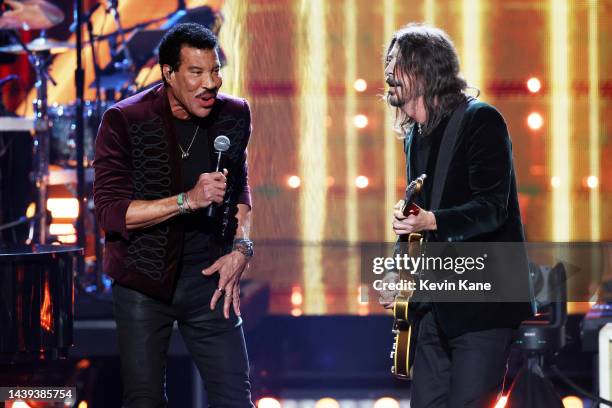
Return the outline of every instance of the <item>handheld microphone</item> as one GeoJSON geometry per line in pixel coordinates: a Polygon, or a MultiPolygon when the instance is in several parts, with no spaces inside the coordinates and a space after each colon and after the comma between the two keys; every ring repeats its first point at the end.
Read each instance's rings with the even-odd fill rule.
{"type": "MultiPolygon", "coordinates": [[[[215,138],[214,143],[214,147],[217,154],[217,161],[215,173],[220,171],[220,166],[222,154],[228,150],[231,144],[230,139],[224,135],[220,135],[215,138]]],[[[210,217],[214,216],[215,208],[215,203],[211,203],[208,209],[207,215],[210,217]]]]}

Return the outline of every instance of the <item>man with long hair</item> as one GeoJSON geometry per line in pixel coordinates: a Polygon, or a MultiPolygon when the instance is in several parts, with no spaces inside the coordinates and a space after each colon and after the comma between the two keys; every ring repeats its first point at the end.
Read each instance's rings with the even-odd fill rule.
{"type": "MultiPolygon", "coordinates": [[[[408,182],[425,172],[429,181],[436,179],[436,164],[442,151],[449,148],[451,156],[446,179],[442,181],[442,191],[438,207],[429,211],[432,201],[432,182],[426,182],[416,204],[423,209],[406,217],[396,206],[393,213],[393,229],[398,236],[415,232],[425,232],[429,241],[523,242],[524,238],[518,202],[510,139],[504,119],[495,108],[466,95],[467,83],[460,75],[459,60],[452,42],[443,30],[419,24],[409,24],[395,33],[387,48],[384,72],[388,86],[387,103],[397,110],[397,126],[406,136],[408,182]],[[453,146],[444,145],[443,136],[453,112],[460,107],[466,108],[453,146]]],[[[493,407],[503,386],[507,361],[515,328],[529,315],[529,303],[448,303],[429,301],[418,305],[421,317],[413,371],[411,406],[415,408],[448,407],[493,407]]],[[[384,307],[393,307],[394,293],[388,293],[380,299],[384,307]]]]}

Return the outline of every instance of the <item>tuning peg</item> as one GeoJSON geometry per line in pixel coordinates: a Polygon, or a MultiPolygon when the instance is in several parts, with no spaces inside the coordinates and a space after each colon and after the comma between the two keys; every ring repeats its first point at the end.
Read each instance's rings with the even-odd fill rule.
{"type": "Polygon", "coordinates": [[[391,368],[391,373],[394,374],[395,374],[395,368],[393,365],[391,368]]]}

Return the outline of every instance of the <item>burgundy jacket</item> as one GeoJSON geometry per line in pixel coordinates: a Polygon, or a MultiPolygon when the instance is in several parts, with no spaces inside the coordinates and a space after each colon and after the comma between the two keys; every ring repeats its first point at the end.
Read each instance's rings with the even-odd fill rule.
{"type": "MultiPolygon", "coordinates": [[[[170,106],[164,85],[159,85],[117,103],[105,112],[96,138],[94,191],[95,212],[99,224],[105,233],[104,271],[120,284],[162,300],[171,300],[182,252],[184,228],[182,217],[178,216],[148,228],[128,231],[126,227],[126,211],[132,200],[154,200],[182,193],[181,159],[170,106]]],[[[226,135],[231,141],[230,149],[223,156],[222,166],[229,170],[224,204],[216,210],[215,234],[225,253],[230,250],[237,226],[236,214],[238,202],[251,205],[246,150],[251,130],[250,111],[246,100],[219,93],[217,99],[206,121],[207,134],[210,144],[211,163],[215,163],[213,142],[216,135],[226,135]]]]}

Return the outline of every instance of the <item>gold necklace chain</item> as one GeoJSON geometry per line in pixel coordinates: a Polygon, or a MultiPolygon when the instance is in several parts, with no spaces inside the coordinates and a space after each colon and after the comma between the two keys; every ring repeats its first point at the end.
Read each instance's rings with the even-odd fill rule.
{"type": "Polygon", "coordinates": [[[190,143],[186,151],[182,148],[181,144],[177,141],[177,143],[181,151],[181,158],[184,160],[188,159],[190,155],[190,153],[189,153],[200,127],[201,119],[200,119],[193,135],[190,143]]]}

